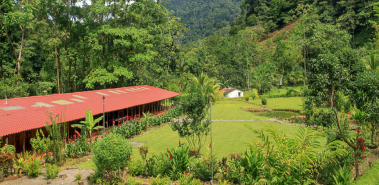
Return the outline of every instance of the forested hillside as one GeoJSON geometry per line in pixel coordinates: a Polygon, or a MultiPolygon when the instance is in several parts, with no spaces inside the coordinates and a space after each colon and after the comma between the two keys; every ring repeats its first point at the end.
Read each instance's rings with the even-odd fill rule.
{"type": "Polygon", "coordinates": [[[165,6],[169,11],[173,10],[174,11],[173,15],[181,18],[181,22],[185,23],[189,31],[185,33],[185,37],[181,40],[185,43],[209,36],[215,31],[221,28],[229,25],[240,13],[240,6],[241,0],[170,0],[172,1],[165,6]]]}
{"type": "Polygon", "coordinates": [[[284,85],[290,86],[303,84],[306,64],[320,59],[330,53],[340,63],[348,64],[350,71],[356,73],[364,67],[370,68],[378,52],[378,2],[361,0],[334,1],[288,0],[262,0],[241,2],[242,12],[238,13],[238,1],[181,1],[173,0],[171,5],[165,2],[150,0],[138,0],[133,3],[126,1],[97,1],[93,4],[87,4],[82,0],[83,6],[77,6],[71,3],[46,0],[39,3],[32,1],[19,1],[5,0],[0,3],[1,14],[0,45],[1,50],[0,71],[0,98],[80,91],[94,89],[145,84],[161,87],[179,92],[179,85],[183,85],[194,77],[204,74],[225,86],[241,88],[256,88],[261,93],[277,87],[279,78],[283,78],[284,85]],[[291,29],[287,29],[274,37],[259,43],[268,33],[281,28],[292,21],[291,29]],[[164,6],[177,11],[173,16],[164,6]],[[236,16],[232,26],[226,26],[236,16]],[[182,44],[179,40],[187,40],[187,44],[182,44]]]}

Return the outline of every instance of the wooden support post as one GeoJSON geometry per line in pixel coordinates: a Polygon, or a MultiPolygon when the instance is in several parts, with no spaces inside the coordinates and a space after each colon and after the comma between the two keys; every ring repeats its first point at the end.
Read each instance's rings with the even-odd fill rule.
{"type": "MultiPolygon", "coordinates": [[[[67,136],[67,140],[69,138],[70,134],[70,122],[68,122],[67,125],[68,129],[67,127],[67,134],[68,132],[67,136]]],[[[66,142],[67,142],[67,141],[66,140],[66,142]]]]}
{"type": "Polygon", "coordinates": [[[26,134],[27,133],[23,132],[23,152],[25,155],[25,146],[26,134]]]}
{"type": "Polygon", "coordinates": [[[139,114],[141,117],[141,105],[139,105],[139,114]]]}
{"type": "Polygon", "coordinates": [[[8,141],[8,137],[6,137],[6,142],[4,142],[8,145],[9,144],[8,141]]]}
{"type": "Polygon", "coordinates": [[[17,150],[16,143],[16,134],[14,134],[14,146],[17,150]]]}
{"type": "Polygon", "coordinates": [[[114,128],[115,121],[114,116],[115,112],[113,111],[112,115],[113,119],[112,124],[114,128]]]}

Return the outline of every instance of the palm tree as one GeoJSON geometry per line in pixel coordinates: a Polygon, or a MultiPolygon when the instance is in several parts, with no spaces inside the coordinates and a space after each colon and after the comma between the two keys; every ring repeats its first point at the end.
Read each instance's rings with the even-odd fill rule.
{"type": "Polygon", "coordinates": [[[272,66],[269,64],[262,64],[257,67],[252,69],[252,83],[253,87],[257,89],[259,93],[259,94],[263,94],[264,92],[269,90],[274,87],[274,83],[273,72],[272,66]]]}
{"type": "Polygon", "coordinates": [[[379,60],[377,59],[377,55],[375,54],[369,54],[371,55],[367,56],[364,58],[363,59],[364,62],[367,70],[374,70],[379,71],[379,60]]]}
{"type": "Polygon", "coordinates": [[[210,78],[206,75],[202,73],[201,74],[199,77],[194,77],[193,82],[194,80],[195,85],[200,89],[204,97],[207,97],[212,96],[212,100],[214,101],[218,100],[218,98],[220,86],[218,83],[216,83],[215,79],[210,78]]]}

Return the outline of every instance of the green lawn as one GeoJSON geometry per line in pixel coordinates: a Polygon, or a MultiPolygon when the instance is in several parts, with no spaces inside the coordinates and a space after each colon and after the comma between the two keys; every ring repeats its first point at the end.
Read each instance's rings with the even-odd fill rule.
{"type": "Polygon", "coordinates": [[[213,105],[212,106],[212,119],[216,119],[216,120],[220,119],[227,120],[236,120],[234,119],[241,120],[254,120],[258,119],[260,120],[267,119],[267,117],[259,116],[250,113],[242,110],[239,108],[247,108],[262,109],[259,106],[242,102],[241,101],[229,100],[228,99],[221,101],[217,102],[213,105]]]}
{"type": "MultiPolygon", "coordinates": [[[[213,134],[214,152],[218,158],[225,157],[232,153],[243,152],[247,148],[245,143],[250,143],[258,139],[255,134],[246,128],[246,125],[258,129],[264,128],[266,126],[271,126],[283,132],[290,137],[294,136],[299,127],[280,124],[280,123],[265,121],[244,122],[232,121],[213,121],[213,134]]],[[[242,102],[229,100],[224,100],[216,103],[212,108],[212,119],[235,120],[233,119],[246,120],[262,120],[267,119],[267,117],[257,115],[241,110],[240,107],[245,108],[260,108],[256,106],[242,102]]],[[[149,154],[157,154],[161,152],[166,152],[167,148],[172,148],[177,146],[179,141],[179,137],[177,133],[172,131],[170,126],[166,124],[166,126],[134,139],[131,141],[140,142],[146,142],[149,148],[149,154]]],[[[134,148],[133,153],[134,157],[140,158],[137,148],[134,148]]],[[[324,146],[326,142],[326,137],[320,138],[321,146],[324,146]]],[[[205,155],[207,151],[207,147],[202,149],[201,154],[205,155]]],[[[210,136],[209,135],[205,145],[207,146],[210,141],[210,136]]],[[[185,139],[181,139],[182,143],[186,142],[185,139]]]]}
{"type": "Polygon", "coordinates": [[[356,185],[378,185],[379,183],[379,161],[377,161],[375,165],[368,171],[366,172],[353,183],[356,185]]]}
{"type": "MultiPolygon", "coordinates": [[[[266,107],[276,109],[291,109],[302,110],[303,106],[302,97],[289,97],[287,98],[271,98],[267,99],[267,105],[265,105],[266,107]]],[[[258,99],[252,100],[251,98],[249,102],[250,102],[254,103],[258,105],[262,105],[261,100],[262,99],[258,99]]]]}

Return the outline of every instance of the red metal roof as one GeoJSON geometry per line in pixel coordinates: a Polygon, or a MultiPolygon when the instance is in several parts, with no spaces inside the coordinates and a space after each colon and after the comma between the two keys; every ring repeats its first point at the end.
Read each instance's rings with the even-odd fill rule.
{"type": "Polygon", "coordinates": [[[5,99],[0,100],[0,136],[4,136],[25,131],[44,127],[46,122],[50,123],[48,112],[51,112],[53,115],[62,114],[62,122],[75,120],[85,118],[87,109],[91,109],[94,115],[99,114],[103,112],[103,96],[105,96],[105,112],[109,112],[135,106],[162,100],[180,95],[179,93],[173,92],[158,88],[146,85],[141,86],[136,86],[80,92],[48,95],[42,96],[35,96],[19,98],[7,99],[7,105],[5,99]]]}
{"type": "Polygon", "coordinates": [[[220,90],[221,92],[228,93],[236,89],[237,88],[224,88],[220,90]]]}

